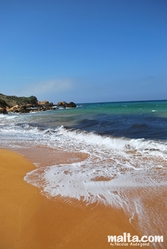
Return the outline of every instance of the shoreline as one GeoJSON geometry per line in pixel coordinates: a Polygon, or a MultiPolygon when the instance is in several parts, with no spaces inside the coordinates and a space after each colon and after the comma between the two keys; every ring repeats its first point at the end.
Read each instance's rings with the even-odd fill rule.
{"type": "Polygon", "coordinates": [[[85,206],[82,202],[80,206],[69,204],[60,200],[47,199],[45,196],[41,195],[39,190],[25,182],[23,178],[27,172],[35,169],[35,166],[24,157],[14,152],[4,149],[0,149],[1,162],[0,167],[1,190],[0,201],[1,208],[0,215],[0,221],[2,225],[0,229],[0,248],[11,249],[27,249],[72,248],[109,248],[109,245],[107,241],[107,236],[113,232],[121,234],[125,229],[134,233],[135,233],[134,229],[129,224],[127,228],[128,219],[122,210],[117,210],[113,208],[95,205],[85,206]],[[120,217],[122,218],[120,222],[120,217]]]}
{"type": "MultiPolygon", "coordinates": [[[[0,192],[1,190],[0,201],[1,208],[0,215],[0,221],[2,225],[0,229],[0,248],[11,249],[54,249],[65,248],[72,249],[76,248],[87,249],[106,249],[111,247],[107,239],[107,235],[120,235],[126,232],[132,235],[142,236],[139,231],[130,223],[129,216],[125,213],[123,209],[118,209],[114,207],[94,204],[87,205],[80,201],[70,200],[69,202],[60,198],[53,198],[49,199],[40,193],[39,189],[29,184],[23,180],[26,173],[36,168],[32,161],[33,154],[25,150],[21,152],[26,154],[23,156],[17,153],[7,149],[0,149],[0,156],[1,160],[0,169],[0,192]]],[[[57,150],[56,155],[56,161],[60,163],[65,160],[69,161],[70,155],[61,153],[57,150]]],[[[79,160],[83,159],[88,155],[73,154],[73,159],[79,160]]],[[[39,154],[35,152],[36,159],[42,153],[44,148],[38,150],[39,154]]],[[[155,248],[153,245],[142,247],[143,248],[155,248]]],[[[153,200],[149,205],[155,205],[156,200],[153,200]]],[[[117,246],[114,248],[125,248],[125,246],[117,246]]],[[[157,245],[157,248],[164,248],[157,245]]],[[[40,156],[41,162],[44,160],[40,156]]],[[[146,200],[146,206],[148,204],[146,200]]]]}

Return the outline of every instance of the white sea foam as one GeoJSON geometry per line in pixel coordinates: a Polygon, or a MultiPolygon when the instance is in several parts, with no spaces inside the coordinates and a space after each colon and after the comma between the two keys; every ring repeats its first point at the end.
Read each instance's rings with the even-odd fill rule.
{"type": "MultiPolygon", "coordinates": [[[[142,202],[142,198],[146,198],[152,195],[152,192],[149,192],[150,186],[152,191],[159,187],[166,189],[167,185],[167,141],[160,140],[138,139],[130,139],[123,137],[102,136],[91,132],[87,132],[76,130],[70,130],[63,127],[49,128],[42,127],[43,122],[48,122],[48,116],[44,112],[43,116],[40,114],[10,115],[0,115],[0,132],[1,146],[12,147],[22,147],[45,146],[52,148],[60,148],[67,151],[76,151],[89,153],[89,157],[83,162],[55,165],[50,165],[44,168],[38,168],[31,172],[27,173],[24,179],[29,183],[39,188],[43,194],[50,198],[55,198],[62,197],[63,200],[71,200],[75,199],[83,201],[87,204],[94,203],[98,203],[106,205],[110,205],[122,208],[130,214],[130,222],[134,224],[136,216],[140,217],[139,226],[143,228],[146,224],[145,220],[148,216],[146,230],[149,231],[149,225],[152,221],[149,215],[146,211],[142,202]],[[40,127],[34,124],[41,120],[40,127]],[[141,192],[136,189],[141,187],[141,192]]],[[[152,214],[154,221],[162,228],[163,216],[156,222],[156,214],[153,207],[152,214]]],[[[164,205],[167,205],[166,200],[164,200],[164,205]]]]}
{"type": "MultiPolygon", "coordinates": [[[[89,157],[83,162],[55,165],[50,165],[44,168],[37,168],[33,171],[28,173],[24,178],[25,181],[39,188],[44,195],[49,198],[60,198],[64,201],[73,203],[73,200],[79,200],[78,205],[83,202],[87,205],[94,203],[113,206],[124,209],[129,215],[129,220],[133,226],[137,226],[144,233],[154,232],[156,234],[165,231],[163,214],[157,216],[159,206],[146,210],[143,203],[144,199],[151,197],[158,187],[166,189],[167,185],[167,178],[166,174],[167,164],[167,141],[160,141],[141,139],[135,139],[119,138],[108,136],[101,136],[91,132],[87,132],[65,129],[63,126],[52,129],[43,129],[34,125],[22,123],[22,117],[16,115],[10,119],[0,117],[0,126],[1,146],[13,147],[16,148],[38,146],[46,146],[52,148],[60,148],[67,151],[76,151],[89,153],[89,157]],[[154,222],[158,226],[153,226],[154,222]],[[141,192],[137,190],[141,188],[141,192]]],[[[164,200],[163,205],[167,205],[166,200],[164,200]]]]}
{"type": "Polygon", "coordinates": [[[63,149],[70,150],[84,151],[90,153],[94,152],[99,155],[109,157],[109,156],[113,157],[114,153],[118,156],[119,155],[127,157],[131,157],[131,154],[127,154],[127,152],[131,153],[135,153],[135,155],[149,156],[153,156],[160,157],[167,160],[167,141],[160,141],[141,139],[115,138],[116,137],[98,135],[92,132],[86,132],[75,130],[66,130],[63,126],[53,129],[42,129],[26,124],[15,125],[15,123],[10,123],[10,125],[0,125],[0,130],[4,136],[7,136],[17,140],[18,138],[23,141],[23,144],[27,139],[31,140],[32,144],[40,143],[40,145],[51,147],[51,148],[62,147],[63,149]]]}
{"type": "Polygon", "coordinates": [[[120,193],[121,193],[122,189],[127,189],[137,187],[141,187],[145,186],[150,187],[161,186],[167,185],[166,181],[166,177],[162,177],[157,174],[156,178],[153,173],[149,171],[141,170],[137,172],[130,170],[126,166],[122,167],[107,164],[109,165],[95,162],[94,164],[89,157],[86,161],[78,163],[56,165],[46,167],[41,173],[41,168],[35,170],[31,172],[26,175],[25,180],[41,189],[43,193],[50,197],[61,196],[66,198],[68,197],[86,201],[88,203],[92,203],[97,202],[102,203],[106,205],[122,205],[123,197],[120,193]],[[122,200],[120,203],[120,197],[122,200]]]}
{"type": "Polygon", "coordinates": [[[121,194],[115,194],[121,187],[150,186],[165,184],[166,178],[162,171],[167,167],[167,141],[160,141],[140,139],[133,139],[109,137],[101,136],[94,133],[74,130],[66,130],[63,126],[52,129],[41,129],[35,126],[28,124],[22,124],[16,125],[12,122],[9,126],[0,126],[0,131],[3,135],[1,141],[1,145],[9,144],[9,138],[11,147],[21,146],[25,147],[36,146],[47,146],[51,148],[62,148],[63,150],[85,152],[91,156],[84,162],[64,165],[49,165],[42,174],[38,169],[27,174],[25,178],[26,181],[41,188],[44,193],[48,196],[58,196],[82,199],[88,203],[99,202],[108,205],[124,203],[126,198],[121,197],[121,194]],[[154,177],[157,173],[158,177],[154,177]],[[122,198],[123,202],[120,201],[122,198]]]}
{"type": "Polygon", "coordinates": [[[118,151],[136,150],[141,152],[146,153],[149,151],[152,155],[156,155],[160,154],[162,156],[163,153],[167,155],[167,143],[165,142],[156,141],[141,139],[134,139],[118,138],[101,136],[94,133],[89,133],[77,131],[71,131],[67,130],[62,127],[57,131],[57,135],[64,136],[68,141],[70,140],[74,142],[75,140],[76,144],[85,144],[88,146],[94,146],[97,148],[101,147],[101,149],[110,149],[118,151]]]}
{"type": "MultiPolygon", "coordinates": [[[[63,126],[56,129],[50,129],[38,132],[42,133],[42,143],[50,147],[54,148],[58,147],[68,151],[82,151],[91,155],[84,161],[76,163],[55,165],[48,166],[43,169],[39,168],[27,174],[24,179],[29,183],[39,188],[43,194],[49,198],[62,198],[63,201],[76,200],[81,201],[87,204],[97,203],[105,205],[110,205],[122,208],[129,213],[129,218],[132,225],[136,225],[135,222],[136,216],[140,218],[139,229],[145,225],[145,218],[143,215],[147,216],[147,223],[151,224],[151,219],[149,215],[143,208],[142,199],[147,198],[147,195],[150,196],[149,189],[155,189],[158,187],[167,187],[167,178],[166,174],[167,162],[167,143],[164,141],[154,141],[142,139],[129,139],[123,138],[105,137],[92,133],[83,132],[74,130],[67,130],[63,126]],[[137,192],[139,188],[143,189],[144,186],[146,191],[137,192]]],[[[147,225],[147,233],[149,230],[149,225],[147,225]]]]}
{"type": "Polygon", "coordinates": [[[161,142],[146,141],[142,139],[135,140],[135,139],[104,137],[91,133],[86,133],[74,131],[69,131],[61,127],[56,132],[49,130],[44,132],[45,141],[49,147],[59,146],[69,151],[71,149],[77,151],[77,150],[89,153],[90,156],[85,162],[78,163],[58,165],[47,167],[43,173],[38,169],[28,174],[25,179],[30,183],[42,188],[42,191],[48,196],[58,196],[74,198],[81,200],[81,199],[89,203],[98,202],[108,205],[108,204],[113,205],[122,205],[120,201],[121,196],[114,193],[123,187],[150,186],[165,184],[165,180],[163,179],[158,183],[159,178],[155,179],[153,178],[150,170],[157,169],[165,169],[167,160],[166,149],[166,144],[161,142]]]}
{"type": "MultiPolygon", "coordinates": [[[[163,187],[165,192],[167,186],[166,175],[166,170],[160,172],[155,169],[154,171],[142,169],[136,172],[135,168],[129,171],[118,164],[114,166],[114,165],[108,162],[103,164],[103,162],[93,161],[90,156],[86,161],[78,163],[55,165],[47,167],[43,169],[39,168],[27,174],[24,179],[29,183],[39,188],[43,194],[49,198],[61,198],[62,201],[73,203],[73,200],[77,200],[87,205],[89,204],[96,203],[114,206],[122,209],[129,214],[129,220],[133,226],[137,227],[141,232],[145,234],[149,233],[162,234],[165,228],[164,224],[164,214],[157,215],[159,206],[161,203],[149,208],[149,210],[145,209],[143,201],[149,198],[151,199],[156,193],[157,187],[163,187]],[[137,219],[138,223],[135,223],[137,219]],[[154,223],[158,226],[153,225],[154,223]]],[[[164,199],[162,206],[167,204],[167,200],[164,199]]],[[[162,197],[159,195],[156,199],[160,198],[162,201],[162,197]]]]}

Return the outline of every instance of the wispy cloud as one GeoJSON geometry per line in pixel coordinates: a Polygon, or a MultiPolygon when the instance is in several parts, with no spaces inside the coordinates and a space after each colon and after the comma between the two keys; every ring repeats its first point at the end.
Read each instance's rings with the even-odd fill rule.
{"type": "Polygon", "coordinates": [[[53,93],[57,94],[55,93],[65,92],[70,89],[73,88],[74,82],[72,79],[66,78],[68,79],[61,79],[49,80],[38,82],[31,84],[29,84],[22,88],[21,92],[18,94],[23,95],[35,95],[39,96],[44,94],[53,93]]]}

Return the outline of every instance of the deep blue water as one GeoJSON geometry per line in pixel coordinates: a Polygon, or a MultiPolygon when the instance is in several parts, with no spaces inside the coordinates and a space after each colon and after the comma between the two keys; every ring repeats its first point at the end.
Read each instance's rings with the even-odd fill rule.
{"type": "MultiPolygon", "coordinates": [[[[42,149],[49,148],[45,153],[43,159],[47,166],[43,168],[38,167],[31,172],[28,172],[24,179],[29,183],[37,187],[48,197],[60,197],[71,199],[83,200],[88,203],[100,203],[106,205],[114,205],[123,209],[132,214],[139,216],[139,220],[145,222],[146,217],[150,216],[150,220],[146,219],[146,225],[151,227],[153,217],[158,231],[160,226],[157,219],[159,216],[158,211],[155,216],[153,210],[146,213],[143,209],[143,195],[145,195],[145,200],[151,196],[153,190],[162,187],[165,194],[167,183],[167,101],[145,101],[141,102],[95,103],[80,104],[74,109],[59,109],[52,111],[24,114],[18,114],[0,115],[0,142],[2,148],[12,148],[19,151],[23,149],[36,153],[37,149],[42,148],[42,149]],[[72,152],[70,160],[67,164],[57,164],[55,157],[49,152],[54,151],[72,152]],[[74,160],[73,152],[86,153],[88,156],[85,160],[77,162],[74,160]],[[136,187],[142,188],[145,187],[144,191],[135,192],[136,187]],[[134,187],[134,195],[128,194],[129,189],[134,187]],[[50,160],[50,156],[54,157],[54,164],[50,160]],[[150,193],[150,186],[152,189],[150,193]]],[[[33,162],[38,164],[38,152],[33,162]]],[[[166,199],[161,198],[166,206],[167,204],[166,199]]],[[[160,221],[164,221],[164,212],[160,221]]],[[[143,231],[145,225],[140,228],[143,231]]],[[[164,232],[166,228],[164,223],[164,232]]]]}
{"type": "MultiPolygon", "coordinates": [[[[151,101],[145,102],[134,102],[102,103],[83,104],[79,104],[77,109],[71,110],[59,110],[57,114],[58,122],[62,122],[61,124],[68,128],[78,129],[90,132],[94,132],[101,135],[109,135],[117,137],[137,138],[154,139],[167,139],[167,101],[151,101]]],[[[56,125],[56,118],[55,123],[56,125]]]]}

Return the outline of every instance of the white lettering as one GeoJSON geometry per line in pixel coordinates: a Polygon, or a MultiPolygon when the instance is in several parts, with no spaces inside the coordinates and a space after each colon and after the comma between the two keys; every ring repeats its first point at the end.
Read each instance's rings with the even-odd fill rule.
{"type": "Polygon", "coordinates": [[[122,242],[125,243],[127,242],[132,244],[133,245],[135,244],[133,243],[138,243],[140,246],[141,248],[143,245],[143,243],[152,242],[150,243],[155,242],[164,242],[164,240],[163,235],[148,235],[150,236],[144,235],[140,237],[137,235],[133,235],[133,236],[129,233],[124,232],[123,235],[109,235],[107,236],[108,240],[109,243],[116,242],[114,243],[118,243],[122,242]],[[140,242],[142,243],[139,243],[140,242]]]}
{"type": "Polygon", "coordinates": [[[154,242],[154,236],[150,235],[148,238],[149,243],[150,242],[154,242]]]}
{"type": "MultiPolygon", "coordinates": [[[[120,236],[117,236],[117,242],[124,242],[124,237],[122,235],[118,235],[120,236]]],[[[125,240],[125,242],[126,242],[126,241],[125,240]]]]}
{"type": "Polygon", "coordinates": [[[131,234],[129,232],[127,235],[128,242],[132,241],[131,240],[131,234]]]}
{"type": "Polygon", "coordinates": [[[108,234],[107,238],[108,236],[108,240],[109,244],[111,242],[117,242],[117,236],[116,235],[112,236],[113,235],[109,236],[108,234]]]}
{"type": "Polygon", "coordinates": [[[155,242],[164,242],[163,236],[161,235],[162,236],[157,235],[153,237],[155,237],[154,243],[155,242]]]}
{"type": "Polygon", "coordinates": [[[143,242],[147,242],[148,240],[146,235],[145,235],[143,236],[142,236],[140,241],[143,242]]]}
{"type": "Polygon", "coordinates": [[[139,237],[136,235],[135,234],[132,238],[132,242],[139,242],[139,237]]]}

